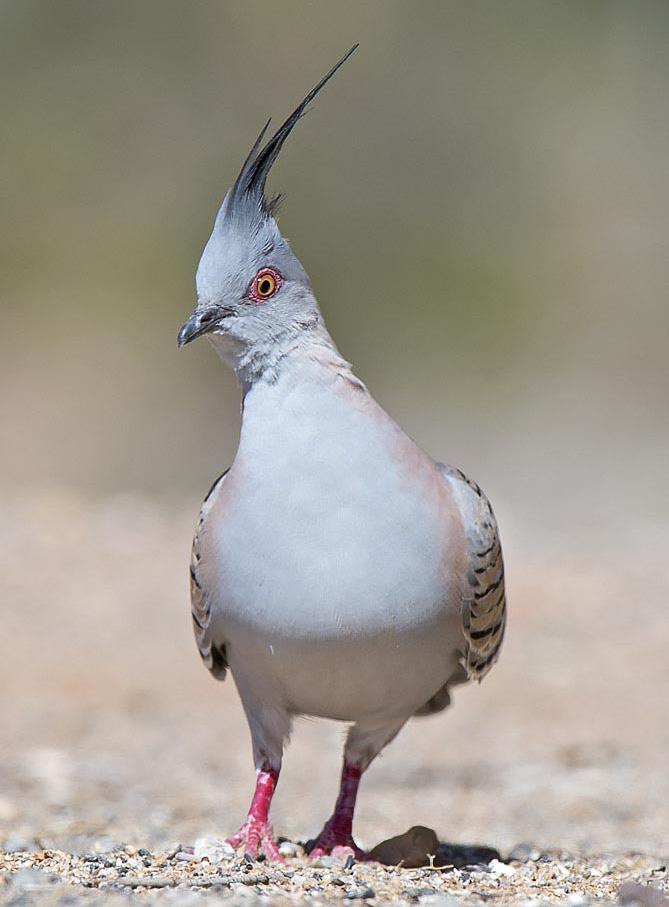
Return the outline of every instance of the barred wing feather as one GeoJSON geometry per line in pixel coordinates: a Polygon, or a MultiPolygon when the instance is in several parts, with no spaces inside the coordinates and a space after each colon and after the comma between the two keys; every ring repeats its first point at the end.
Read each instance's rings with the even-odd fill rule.
{"type": "Polygon", "coordinates": [[[481,488],[458,469],[439,464],[443,475],[449,481],[461,511],[470,550],[470,568],[468,576],[468,587],[463,598],[462,615],[465,644],[463,663],[469,678],[480,680],[486,675],[497,659],[503,639],[506,621],[506,601],[504,581],[504,566],[500,539],[496,521],[491,505],[481,488]]]}
{"type": "Polygon", "coordinates": [[[211,632],[211,602],[198,574],[202,551],[203,539],[207,529],[207,520],[228,471],[227,469],[214,483],[205,498],[200,511],[197,528],[193,539],[190,568],[191,611],[195,638],[200,654],[205,665],[217,679],[224,680],[227,672],[227,661],[225,647],[213,643],[211,632]]]}

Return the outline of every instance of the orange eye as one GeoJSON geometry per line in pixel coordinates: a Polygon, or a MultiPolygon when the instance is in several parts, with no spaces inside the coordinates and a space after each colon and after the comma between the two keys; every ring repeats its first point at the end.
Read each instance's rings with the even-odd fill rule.
{"type": "Polygon", "coordinates": [[[248,293],[248,298],[255,303],[263,303],[277,292],[282,286],[283,280],[279,272],[271,268],[263,268],[257,273],[250,286],[248,293]]]}
{"type": "Polygon", "coordinates": [[[276,279],[269,273],[267,273],[257,278],[256,283],[256,291],[259,297],[265,299],[271,296],[276,291],[276,279]]]}

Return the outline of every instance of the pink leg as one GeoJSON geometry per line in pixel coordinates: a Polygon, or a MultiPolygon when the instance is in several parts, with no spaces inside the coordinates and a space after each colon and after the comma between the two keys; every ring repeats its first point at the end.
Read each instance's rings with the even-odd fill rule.
{"type": "Polygon", "coordinates": [[[244,853],[249,855],[253,858],[257,857],[260,848],[268,860],[278,862],[284,862],[273,836],[273,832],[269,819],[269,810],[276,785],[278,780],[279,771],[267,765],[263,765],[258,773],[255,791],[247,818],[237,833],[228,839],[227,843],[236,849],[244,844],[244,853]]]}
{"type": "Polygon", "coordinates": [[[357,765],[344,761],[341,778],[340,789],[334,812],[315,841],[310,853],[310,857],[314,858],[332,853],[335,849],[344,848],[350,850],[357,860],[367,860],[367,854],[357,846],[352,836],[352,823],[358,789],[362,773],[361,768],[357,765]]]}

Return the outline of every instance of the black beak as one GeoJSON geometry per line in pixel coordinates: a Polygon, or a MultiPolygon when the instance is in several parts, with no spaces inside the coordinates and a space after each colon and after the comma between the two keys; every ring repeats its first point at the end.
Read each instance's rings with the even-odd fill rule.
{"type": "Polygon", "coordinates": [[[182,347],[193,340],[214,329],[219,321],[225,317],[234,314],[233,310],[220,307],[203,312],[194,311],[180,329],[177,340],[178,349],[182,347]]]}

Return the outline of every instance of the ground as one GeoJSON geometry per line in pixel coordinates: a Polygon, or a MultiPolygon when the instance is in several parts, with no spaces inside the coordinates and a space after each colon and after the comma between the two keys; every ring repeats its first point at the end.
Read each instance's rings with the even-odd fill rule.
{"type": "Polygon", "coordinates": [[[92,500],[66,490],[35,489],[8,498],[0,514],[0,566],[5,604],[0,649],[3,688],[0,781],[0,900],[15,904],[140,901],[183,903],[283,900],[447,903],[446,899],[504,904],[549,901],[577,905],[595,899],[619,900],[621,885],[639,882],[659,891],[668,888],[669,832],[668,716],[669,626],[667,619],[666,532],[631,531],[555,538],[502,521],[508,568],[510,624],[500,662],[480,686],[456,690],[453,708],[440,716],[412,721],[363,779],[354,831],[366,848],[418,824],[435,829],[440,840],[439,868],[394,869],[373,865],[309,865],[299,845],[319,831],[336,795],[342,727],[315,721],[297,721],[273,808],[274,830],[288,841],[285,868],[220,858],[214,842],[237,829],[251,796],[253,776],[248,735],[233,683],[216,683],[199,664],[187,616],[188,546],[198,504],[123,496],[92,500]],[[486,850],[465,852],[462,845],[478,845],[486,850]]]}

